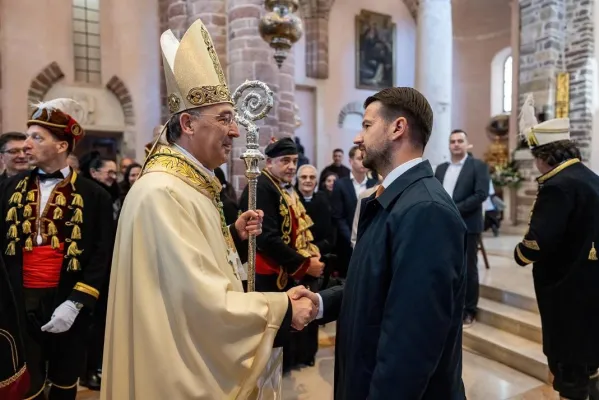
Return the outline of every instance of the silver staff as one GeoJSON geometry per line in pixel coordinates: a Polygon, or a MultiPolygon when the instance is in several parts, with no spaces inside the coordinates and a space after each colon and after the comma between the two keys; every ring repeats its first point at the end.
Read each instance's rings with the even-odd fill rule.
{"type": "MultiPolygon", "coordinates": [[[[259,162],[264,159],[264,155],[260,152],[258,139],[259,129],[254,122],[265,117],[273,106],[274,102],[273,93],[265,83],[257,81],[246,81],[237,88],[232,95],[232,99],[236,109],[236,122],[246,128],[247,133],[246,138],[247,143],[246,150],[241,157],[245,162],[246,166],[245,175],[248,181],[248,210],[256,210],[256,197],[257,179],[260,174],[259,162]],[[237,103],[245,90],[252,90],[246,94],[240,104],[237,103]]],[[[250,235],[249,238],[247,282],[247,290],[250,292],[255,290],[255,273],[256,239],[255,235],[250,235]]]]}

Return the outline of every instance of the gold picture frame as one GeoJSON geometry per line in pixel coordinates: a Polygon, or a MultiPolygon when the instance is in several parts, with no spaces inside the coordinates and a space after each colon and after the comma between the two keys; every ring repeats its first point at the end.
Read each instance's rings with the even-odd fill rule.
{"type": "Polygon", "coordinates": [[[355,17],[355,37],[356,43],[355,66],[356,88],[370,90],[380,90],[387,87],[395,86],[396,80],[396,26],[390,15],[382,14],[365,10],[361,10],[360,14],[355,17]]]}

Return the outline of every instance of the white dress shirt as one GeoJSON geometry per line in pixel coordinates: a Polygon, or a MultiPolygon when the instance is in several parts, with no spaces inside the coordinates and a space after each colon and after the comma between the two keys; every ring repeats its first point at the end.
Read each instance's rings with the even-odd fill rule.
{"type": "Polygon", "coordinates": [[[367,176],[365,175],[362,182],[357,182],[356,178],[354,177],[353,173],[350,173],[350,178],[354,187],[355,192],[356,194],[356,198],[359,198],[360,194],[367,189],[367,176]]]}
{"type": "MultiPolygon", "coordinates": [[[[55,188],[63,179],[68,177],[70,173],[70,167],[68,166],[60,170],[64,178],[62,179],[54,179],[54,178],[43,181],[39,180],[40,202],[40,207],[39,209],[42,213],[45,209],[47,204],[52,193],[55,188]]],[[[43,243],[40,226],[38,226],[37,228],[38,234],[36,240],[37,244],[40,245],[43,243]]],[[[46,175],[42,170],[38,170],[40,175],[46,175]]],[[[42,219],[38,219],[38,223],[42,219]]]]}
{"type": "MultiPolygon", "coordinates": [[[[394,181],[411,168],[423,161],[424,160],[420,157],[406,162],[400,165],[391,171],[383,181],[381,185],[385,188],[389,187],[394,181]]],[[[323,302],[321,295],[317,293],[319,300],[319,309],[317,315],[315,319],[322,319],[324,311],[323,302]]]]}
{"type": "Polygon", "coordinates": [[[453,195],[457,181],[462,169],[465,162],[468,156],[468,153],[464,158],[456,163],[450,162],[443,179],[443,186],[451,198],[453,198],[453,195]]]}

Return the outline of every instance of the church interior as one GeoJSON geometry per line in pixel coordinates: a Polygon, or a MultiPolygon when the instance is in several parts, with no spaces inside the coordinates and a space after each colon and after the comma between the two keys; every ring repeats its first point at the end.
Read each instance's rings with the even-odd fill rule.
{"type": "MultiPolygon", "coordinates": [[[[424,154],[435,166],[449,160],[449,135],[455,128],[467,132],[472,156],[484,161],[490,168],[493,186],[503,203],[501,227],[495,232],[485,232],[478,252],[480,289],[478,323],[463,331],[463,377],[468,400],[538,400],[556,398],[542,344],[541,322],[533,288],[531,267],[521,268],[513,261],[513,249],[526,231],[537,188],[533,157],[519,138],[518,115],[526,95],[533,93],[539,119],[570,117],[572,135],[581,150],[584,164],[599,172],[599,130],[598,31],[593,28],[599,17],[593,0],[301,0],[5,0],[0,3],[0,132],[23,131],[33,104],[58,97],[74,98],[86,111],[81,123],[87,134],[74,152],[78,157],[94,149],[118,162],[125,158],[143,161],[145,148],[168,118],[168,104],[158,37],[169,28],[180,38],[193,21],[201,19],[209,30],[231,91],[247,80],[261,80],[274,91],[275,103],[268,115],[259,124],[261,149],[272,139],[293,135],[303,148],[303,154],[319,172],[330,163],[333,150],[343,149],[345,158],[362,123],[364,99],[383,88],[394,86],[414,87],[426,95],[434,112],[434,129],[424,154]],[[276,24],[265,17],[278,13],[286,13],[276,24]]],[[[320,327],[318,352],[314,365],[295,369],[284,377],[284,399],[333,399],[335,323],[320,327]]],[[[240,158],[246,146],[244,130],[234,143],[230,160],[221,168],[238,195],[246,185],[245,164],[240,158]]],[[[99,400],[99,392],[82,387],[77,398],[99,400]]]]}

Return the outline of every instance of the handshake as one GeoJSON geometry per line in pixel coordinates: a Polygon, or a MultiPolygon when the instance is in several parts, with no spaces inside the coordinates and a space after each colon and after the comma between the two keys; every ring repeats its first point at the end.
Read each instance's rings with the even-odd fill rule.
{"type": "Polygon", "coordinates": [[[286,292],[291,301],[292,309],[292,322],[291,324],[293,328],[300,331],[317,317],[319,310],[319,295],[300,285],[292,288],[286,292]]]}

